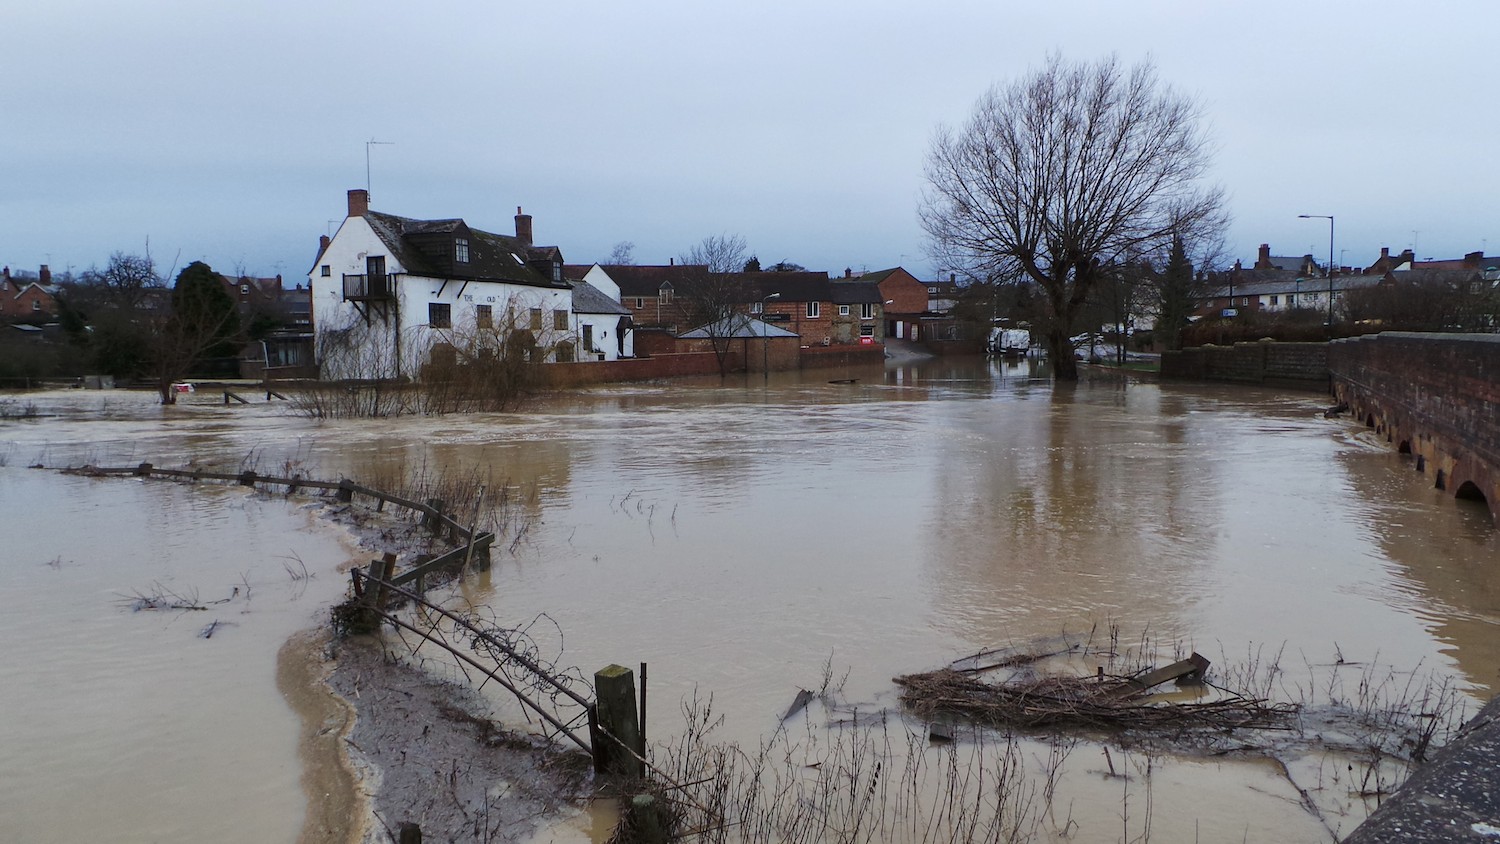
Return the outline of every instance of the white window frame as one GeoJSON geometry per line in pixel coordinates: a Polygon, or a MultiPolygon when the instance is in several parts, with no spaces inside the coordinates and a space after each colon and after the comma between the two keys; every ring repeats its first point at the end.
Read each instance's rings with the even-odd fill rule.
{"type": "Polygon", "coordinates": [[[819,318],[821,310],[819,301],[808,301],[805,310],[806,317],[810,319],[819,318]]]}
{"type": "Polygon", "coordinates": [[[872,303],[862,303],[861,308],[861,319],[866,320],[870,320],[875,318],[875,305],[872,303]]]}
{"type": "Polygon", "coordinates": [[[846,317],[850,316],[851,308],[848,304],[842,304],[838,306],[838,315],[841,317],[846,317]]]}
{"type": "Polygon", "coordinates": [[[455,244],[455,261],[459,263],[469,263],[469,241],[465,238],[456,238],[454,242],[455,244]]]}

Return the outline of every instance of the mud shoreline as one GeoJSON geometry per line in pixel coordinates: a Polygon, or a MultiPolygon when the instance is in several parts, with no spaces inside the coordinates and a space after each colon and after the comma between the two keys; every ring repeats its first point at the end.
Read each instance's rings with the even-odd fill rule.
{"type": "Polygon", "coordinates": [[[335,642],[327,631],[309,631],[288,641],[278,657],[278,685],[303,722],[299,744],[308,809],[298,844],[346,844],[393,841],[402,822],[418,823],[426,840],[516,841],[525,839],[544,823],[579,810],[589,795],[591,763],[584,754],[562,751],[539,738],[506,731],[487,719],[488,706],[473,689],[436,680],[417,669],[388,657],[377,636],[357,636],[335,642]]]}

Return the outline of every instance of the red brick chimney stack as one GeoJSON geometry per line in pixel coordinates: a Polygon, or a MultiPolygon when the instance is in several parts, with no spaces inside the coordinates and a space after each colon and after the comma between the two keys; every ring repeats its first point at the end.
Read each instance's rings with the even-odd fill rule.
{"type": "Polygon", "coordinates": [[[47,286],[51,284],[51,273],[48,265],[44,264],[40,266],[39,275],[39,283],[43,286],[47,286]]]}
{"type": "Polygon", "coordinates": [[[348,210],[347,215],[350,217],[361,217],[365,215],[369,208],[369,194],[367,190],[363,189],[353,189],[348,191],[348,210]]]}
{"type": "Polygon", "coordinates": [[[1270,258],[1270,248],[1268,244],[1263,243],[1259,247],[1258,257],[1254,268],[1259,270],[1262,269],[1270,269],[1272,265],[1270,258]]]}
{"type": "Polygon", "coordinates": [[[323,254],[327,249],[332,239],[327,235],[321,235],[320,240],[319,255],[323,254]]]}
{"type": "Polygon", "coordinates": [[[518,206],[515,218],[516,230],[516,238],[529,247],[533,242],[533,236],[532,217],[523,213],[522,208],[518,206]]]}

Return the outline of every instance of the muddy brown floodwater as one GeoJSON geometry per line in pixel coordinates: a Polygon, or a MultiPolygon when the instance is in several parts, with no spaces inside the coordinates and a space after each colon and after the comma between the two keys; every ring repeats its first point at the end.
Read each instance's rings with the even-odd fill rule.
{"type": "MultiPolygon", "coordinates": [[[[819,688],[827,665],[842,682],[843,711],[898,710],[892,676],[936,668],[978,650],[1092,627],[1196,650],[1222,665],[1279,652],[1290,685],[1328,683],[1329,664],[1381,665],[1398,677],[1447,678],[1478,702],[1500,682],[1500,544],[1486,511],[1454,501],[1363,427],[1321,415],[1329,401],[1319,394],[1129,381],[1103,374],[1057,388],[1027,364],[934,360],[910,366],[603,388],[546,399],[527,414],[323,422],[297,417],[279,403],[225,408],[207,398],[165,410],[140,393],[33,394],[40,418],[0,423],[0,505],[8,536],[0,583],[15,600],[1,622],[0,686],[7,711],[36,711],[0,725],[0,817],[21,818],[30,841],[112,838],[120,805],[144,799],[138,791],[171,792],[150,818],[185,816],[152,834],[158,840],[234,840],[194,829],[181,805],[241,806],[226,828],[251,829],[243,840],[293,840],[300,816],[297,720],[276,695],[274,664],[279,645],[342,589],[348,537],[293,505],[237,493],[126,480],[94,481],[26,470],[27,465],[213,464],[364,479],[406,471],[474,473],[511,491],[510,527],[489,574],[462,584],[463,596],[520,625],[547,614],[567,666],[650,663],[650,736],[664,739],[681,727],[680,701],[712,693],[727,736],[751,747],[772,731],[798,688],[819,688]],[[253,563],[253,611],[228,618],[245,627],[274,612],[287,622],[259,632],[255,653],[232,653],[194,635],[203,620],[121,612],[113,594],[166,578],[218,597],[253,563]],[[216,734],[254,729],[250,750],[203,741],[184,747],[182,721],[216,734]],[[292,549],[317,573],[299,599],[277,559],[292,549]],[[91,739],[120,732],[150,737],[124,761],[91,739]],[[161,572],[133,558],[179,547],[186,567],[161,572]],[[157,772],[155,786],[127,787],[137,769],[157,772]],[[146,717],[170,725],[155,732],[117,719],[146,717]],[[253,787],[225,777],[259,763],[253,787]],[[197,545],[204,524],[221,539],[197,545]]],[[[1355,826],[1369,807],[1323,758],[1291,765],[1295,782],[1323,806],[1319,821],[1277,767],[1253,760],[1161,758],[1147,783],[1111,779],[1096,745],[1073,750],[1055,802],[1071,840],[1139,839],[1145,801],[1153,841],[1324,841],[1355,826]]],[[[587,815],[542,830],[537,841],[589,841],[599,825],[587,815]]]]}

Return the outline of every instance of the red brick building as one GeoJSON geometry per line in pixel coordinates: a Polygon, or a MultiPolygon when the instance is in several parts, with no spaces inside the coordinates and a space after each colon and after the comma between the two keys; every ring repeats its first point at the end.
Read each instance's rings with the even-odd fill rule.
{"type": "Polygon", "coordinates": [[[15,321],[40,321],[56,317],[58,310],[50,269],[47,265],[42,265],[37,277],[13,276],[8,266],[0,270],[0,319],[15,321]]]}

